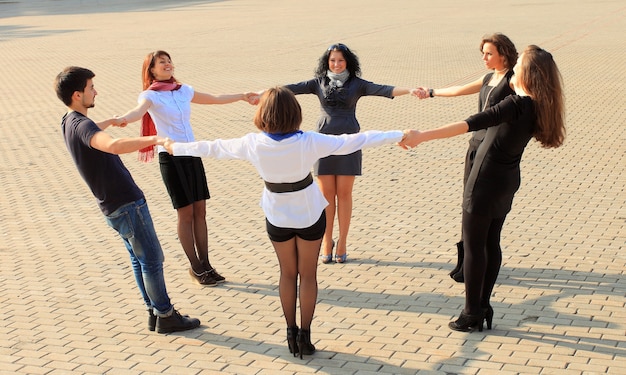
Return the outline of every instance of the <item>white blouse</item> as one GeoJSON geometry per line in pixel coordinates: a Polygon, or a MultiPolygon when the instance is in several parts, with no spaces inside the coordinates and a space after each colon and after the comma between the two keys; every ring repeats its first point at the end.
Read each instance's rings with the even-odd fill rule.
{"type": "MultiPolygon", "coordinates": [[[[167,137],[177,142],[191,142],[195,140],[190,122],[191,108],[191,101],[194,95],[194,90],[190,85],[183,84],[178,90],[170,91],[162,91],[146,90],[140,93],[138,100],[140,103],[144,98],[152,103],[148,111],[152,118],[159,136],[167,137]]],[[[163,152],[166,150],[161,146],[157,146],[157,152],[163,152]]]]}
{"type": "MultiPolygon", "coordinates": [[[[300,181],[307,176],[318,159],[331,155],[345,155],[364,148],[399,142],[403,135],[403,131],[375,131],[371,130],[355,134],[329,135],[308,131],[276,142],[264,133],[250,133],[240,138],[223,140],[203,141],[188,143],[173,143],[173,154],[177,156],[189,156],[210,157],[218,159],[234,159],[247,160],[255,167],[263,180],[273,183],[291,183],[300,181]]],[[[269,222],[278,227],[289,228],[306,228],[314,224],[328,204],[315,182],[304,189],[296,192],[274,193],[264,188],[261,198],[260,204],[269,222]]]]}

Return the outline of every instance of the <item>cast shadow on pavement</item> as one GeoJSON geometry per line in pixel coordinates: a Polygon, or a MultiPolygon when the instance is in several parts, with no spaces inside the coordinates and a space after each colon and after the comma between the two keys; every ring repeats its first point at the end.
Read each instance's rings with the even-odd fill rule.
{"type": "MultiPolygon", "coordinates": [[[[574,314],[561,312],[551,306],[563,301],[579,299],[588,300],[585,296],[604,295],[608,298],[623,298],[619,291],[626,289],[626,282],[617,275],[603,274],[555,269],[517,268],[503,270],[496,286],[496,294],[499,286],[508,285],[531,289],[536,288],[546,291],[536,298],[529,298],[516,305],[493,303],[495,312],[493,329],[467,334],[472,336],[459,349],[459,354],[432,365],[431,369],[435,371],[459,365],[459,361],[481,360],[486,355],[471,342],[477,343],[490,336],[501,336],[521,342],[529,340],[563,349],[572,353],[583,351],[604,353],[617,357],[626,357],[626,349],[617,341],[609,339],[597,339],[595,334],[573,337],[562,332],[567,330],[553,328],[560,325],[589,329],[609,329],[613,323],[581,311],[574,314]],[[533,275],[531,279],[523,276],[527,274],[533,275]],[[532,327],[541,327],[534,332],[532,327]]],[[[353,317],[357,317],[361,311],[373,309],[416,314],[418,319],[433,313],[433,306],[450,306],[450,308],[438,308],[438,315],[455,316],[464,304],[463,296],[451,297],[429,293],[420,293],[412,296],[384,293],[361,292],[357,290],[347,299],[345,290],[325,287],[319,290],[318,306],[325,304],[354,309],[353,317]],[[373,306],[373,301],[384,301],[373,306]]],[[[344,361],[373,364],[372,371],[395,373],[405,373],[411,369],[394,367],[386,363],[346,353],[322,351],[312,356],[307,356],[310,360],[304,363],[317,367],[321,365],[335,367],[329,361],[340,367],[344,361]],[[317,359],[322,359],[324,363],[319,363],[317,359]]],[[[242,344],[241,351],[256,351],[251,349],[259,346],[257,341],[234,338],[235,343],[229,343],[229,338],[207,333],[198,338],[235,349],[242,344]]],[[[279,298],[277,285],[242,285],[226,284],[226,286],[241,293],[255,293],[279,298]]],[[[260,353],[292,360],[286,346],[263,343],[262,347],[271,346],[260,353]]],[[[397,345],[412,346],[419,352],[419,343],[412,343],[408,340],[397,345]]],[[[359,323],[357,318],[348,323],[342,323],[338,329],[350,329],[347,325],[359,323]]],[[[324,318],[316,314],[317,321],[324,322],[324,318]]],[[[449,331],[451,335],[466,334],[449,331]]],[[[455,283],[447,278],[444,282],[455,283]]],[[[280,329],[276,335],[283,335],[280,329]]],[[[419,334],[419,328],[414,334],[419,334]]]]}

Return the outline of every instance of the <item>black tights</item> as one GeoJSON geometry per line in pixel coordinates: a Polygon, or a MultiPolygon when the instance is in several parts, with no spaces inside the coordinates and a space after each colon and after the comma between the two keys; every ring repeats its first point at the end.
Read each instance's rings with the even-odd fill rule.
{"type": "Polygon", "coordinates": [[[296,327],[296,304],[299,290],[300,310],[300,320],[302,329],[309,330],[311,325],[315,309],[318,291],[318,286],[316,277],[317,271],[317,262],[319,255],[322,238],[312,241],[308,241],[296,236],[287,241],[281,242],[272,241],[279,263],[280,269],[279,294],[284,315],[288,327],[296,327]],[[298,277],[301,283],[298,289],[298,277]]]}
{"type": "Polygon", "coordinates": [[[463,268],[466,298],[464,313],[473,315],[481,313],[481,309],[490,305],[490,299],[502,262],[502,253],[500,245],[500,235],[506,216],[499,218],[494,218],[467,213],[464,209],[462,218],[464,250],[465,255],[463,268]]]}

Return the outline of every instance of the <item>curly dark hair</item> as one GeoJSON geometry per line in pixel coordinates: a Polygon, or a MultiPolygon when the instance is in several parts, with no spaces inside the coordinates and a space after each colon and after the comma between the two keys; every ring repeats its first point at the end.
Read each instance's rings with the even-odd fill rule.
{"type": "Polygon", "coordinates": [[[504,64],[507,69],[512,69],[515,64],[517,63],[518,53],[514,44],[506,35],[499,33],[495,33],[490,35],[485,35],[482,39],[479,48],[482,54],[483,47],[485,43],[489,43],[493,44],[496,48],[499,54],[504,57],[504,64]]]}
{"type": "Polygon", "coordinates": [[[346,61],[346,69],[350,72],[350,76],[361,77],[361,70],[359,60],[356,54],[355,54],[344,44],[340,43],[336,43],[328,47],[324,54],[319,58],[318,65],[315,71],[315,77],[320,78],[326,77],[327,72],[329,69],[329,64],[328,62],[331,51],[336,51],[341,52],[343,56],[346,61]]]}

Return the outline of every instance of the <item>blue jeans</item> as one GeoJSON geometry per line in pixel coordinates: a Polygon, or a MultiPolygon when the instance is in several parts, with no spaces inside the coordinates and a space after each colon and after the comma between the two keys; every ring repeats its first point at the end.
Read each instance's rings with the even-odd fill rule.
{"type": "Polygon", "coordinates": [[[146,202],[143,198],[139,200],[122,206],[105,218],[109,226],[116,230],[122,238],[129,253],[136,282],[148,309],[153,309],[155,314],[163,316],[169,314],[173,307],[167,293],[164,279],[163,268],[164,255],[155,231],[152,219],[146,202]]]}

